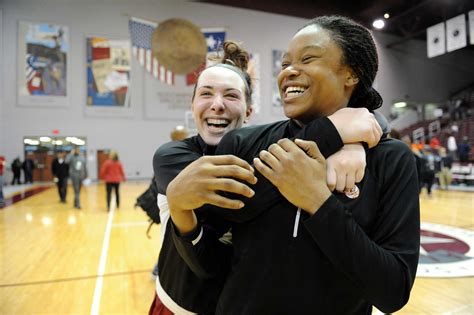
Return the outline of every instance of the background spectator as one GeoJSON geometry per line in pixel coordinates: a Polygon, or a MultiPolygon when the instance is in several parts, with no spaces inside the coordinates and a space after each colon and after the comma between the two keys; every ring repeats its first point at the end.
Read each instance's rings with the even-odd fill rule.
{"type": "Polygon", "coordinates": [[[27,155],[25,159],[22,164],[22,168],[24,173],[24,183],[33,183],[33,171],[35,167],[35,164],[30,155],[27,155]]]}
{"type": "Polygon", "coordinates": [[[470,158],[470,153],[471,149],[468,141],[468,137],[466,136],[464,136],[461,143],[459,144],[458,149],[459,158],[460,162],[465,163],[469,162],[470,158]]]}
{"type": "Polygon", "coordinates": [[[110,211],[110,206],[112,190],[113,189],[115,190],[116,200],[116,208],[119,208],[120,205],[119,188],[121,182],[125,181],[125,176],[122,165],[119,159],[117,152],[111,151],[108,159],[104,163],[101,168],[100,173],[100,178],[103,178],[106,184],[107,211],[110,211]]]}
{"type": "Polygon", "coordinates": [[[11,185],[15,185],[15,183],[16,183],[20,185],[21,183],[20,178],[21,174],[22,164],[19,157],[16,157],[13,161],[11,165],[11,169],[13,173],[13,178],[11,184],[11,185]]]}
{"type": "Polygon", "coordinates": [[[66,203],[67,188],[67,184],[69,173],[69,166],[65,160],[65,152],[59,152],[56,157],[53,161],[51,166],[53,175],[54,175],[54,180],[57,186],[60,199],[60,202],[66,203]]]}

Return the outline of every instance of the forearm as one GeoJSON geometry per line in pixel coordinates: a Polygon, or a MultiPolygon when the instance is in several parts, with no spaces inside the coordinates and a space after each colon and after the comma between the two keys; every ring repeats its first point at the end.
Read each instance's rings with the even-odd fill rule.
{"type": "Polygon", "coordinates": [[[229,229],[228,223],[224,222],[221,223],[215,222],[211,224],[204,222],[198,224],[196,229],[188,233],[184,234],[178,232],[175,225],[172,224],[171,232],[173,236],[174,243],[179,254],[190,268],[199,278],[204,279],[213,278],[228,271],[232,254],[232,246],[221,242],[220,238],[223,234],[222,230],[229,229]]]}
{"type": "Polygon", "coordinates": [[[330,156],[336,152],[341,149],[344,144],[336,128],[329,118],[323,117],[314,120],[309,123],[302,128],[292,139],[296,138],[304,140],[309,140],[313,141],[317,144],[319,149],[324,157],[326,158],[330,156]]]}

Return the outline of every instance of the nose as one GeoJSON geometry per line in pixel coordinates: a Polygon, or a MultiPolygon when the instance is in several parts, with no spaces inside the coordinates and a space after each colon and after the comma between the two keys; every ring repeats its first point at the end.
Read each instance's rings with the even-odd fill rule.
{"type": "Polygon", "coordinates": [[[295,76],[299,75],[300,70],[293,65],[290,65],[285,68],[280,70],[280,72],[277,77],[278,83],[280,86],[281,88],[281,83],[282,85],[284,79],[287,78],[295,77],[295,76]]]}
{"type": "Polygon", "coordinates": [[[225,108],[224,101],[223,97],[219,95],[216,95],[213,100],[211,106],[211,110],[219,112],[224,111],[225,108]]]}
{"type": "Polygon", "coordinates": [[[290,65],[281,71],[282,73],[283,74],[287,76],[293,76],[299,74],[299,69],[297,68],[293,65],[290,65]]]}

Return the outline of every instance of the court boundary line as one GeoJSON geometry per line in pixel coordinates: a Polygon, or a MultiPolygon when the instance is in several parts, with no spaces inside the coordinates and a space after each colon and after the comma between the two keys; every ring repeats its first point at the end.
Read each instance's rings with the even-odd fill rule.
{"type": "Polygon", "coordinates": [[[112,224],[116,206],[115,197],[116,196],[112,195],[110,206],[110,209],[107,222],[101,254],[98,270],[98,276],[96,282],[90,314],[93,315],[98,315],[99,313],[102,292],[103,284],[103,277],[105,270],[106,265],[112,227],[112,224]]]}

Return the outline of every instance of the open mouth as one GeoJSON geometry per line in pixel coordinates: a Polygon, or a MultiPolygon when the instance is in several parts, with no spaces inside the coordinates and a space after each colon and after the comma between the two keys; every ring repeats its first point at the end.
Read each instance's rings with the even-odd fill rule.
{"type": "Polygon", "coordinates": [[[226,119],[219,119],[210,118],[206,119],[206,122],[209,127],[219,129],[225,129],[230,123],[230,121],[226,119]]]}
{"type": "Polygon", "coordinates": [[[284,89],[284,93],[285,99],[290,99],[298,97],[302,95],[307,89],[307,88],[300,86],[289,86],[284,89]]]}

